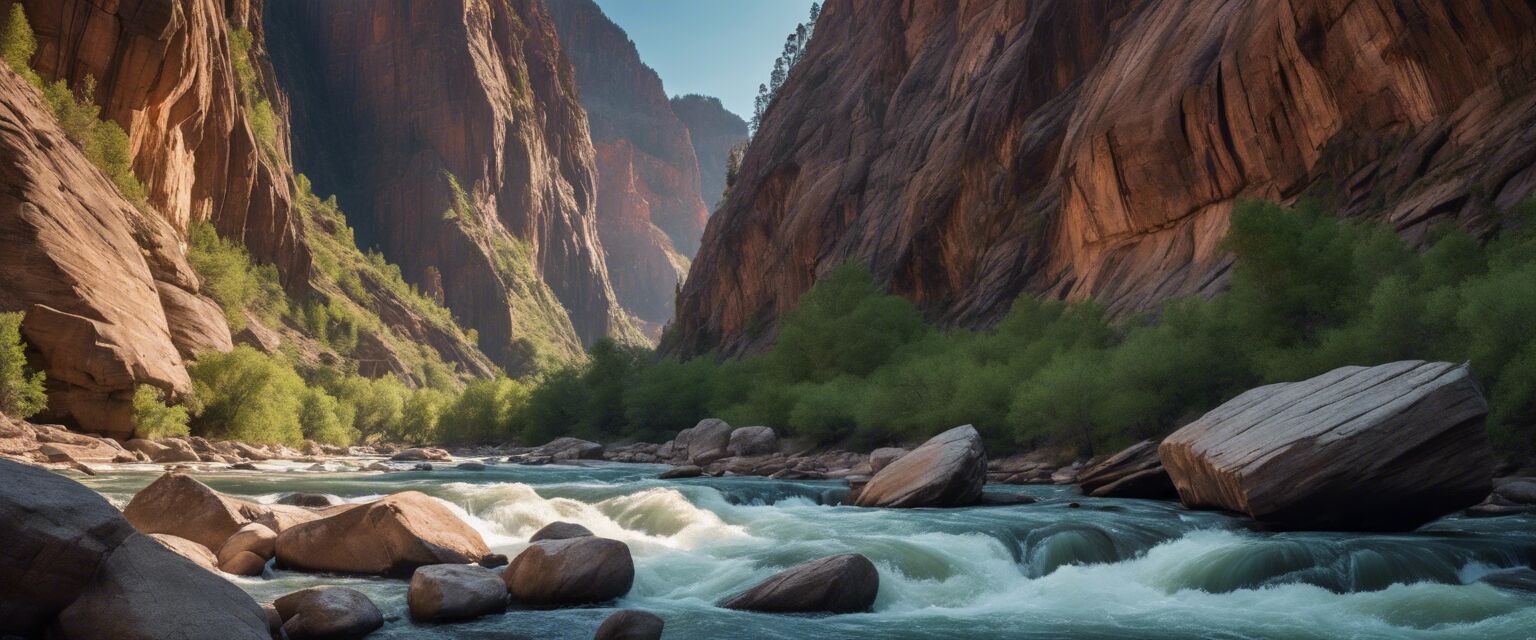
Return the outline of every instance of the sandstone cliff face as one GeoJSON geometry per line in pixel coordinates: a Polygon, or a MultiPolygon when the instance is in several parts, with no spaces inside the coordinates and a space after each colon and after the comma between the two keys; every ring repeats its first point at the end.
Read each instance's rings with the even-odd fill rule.
{"type": "Polygon", "coordinates": [[[158,216],[138,211],[59,129],[42,97],[22,78],[0,64],[0,238],[0,310],[26,312],[22,331],[33,353],[29,357],[48,374],[49,410],[43,417],[123,437],[132,436],[131,400],[136,384],[150,384],[173,393],[187,393],[191,386],[182,355],[211,348],[229,349],[231,337],[218,306],[199,294],[199,281],[183,257],[176,230],[158,216]]]}
{"type": "MultiPolygon", "coordinates": [[[[85,0],[22,0],[40,45],[33,63],[46,80],[64,79],[77,88],[88,75],[98,81],[96,98],[104,114],[125,128],[132,140],[135,172],[145,184],[150,205],[183,231],[190,220],[211,220],[223,236],[241,239],[257,259],[276,264],[290,290],[301,291],[308,274],[309,259],[292,216],[286,169],[286,145],[277,142],[271,152],[264,153],[241,99],[230,51],[230,27],[248,29],[254,35],[253,59],[261,60],[262,23],[259,0],[128,0],[104,3],[85,0]]],[[[264,68],[257,69],[269,95],[277,95],[264,68]]],[[[287,140],[280,127],[274,140],[287,140]]]]}
{"type": "Polygon", "coordinates": [[[588,0],[562,0],[548,4],[559,35],[561,46],[572,62],[582,105],[586,111],[597,158],[597,222],[613,285],[618,301],[656,333],[671,316],[677,285],[686,273],[687,257],[696,251],[708,213],[700,192],[700,168],[688,130],[673,112],[659,76],[642,62],[636,49],[622,29],[607,18],[596,4],[588,0]]]}
{"type": "Polygon", "coordinates": [[[706,205],[712,208],[720,203],[726,187],[726,165],[730,149],[748,139],[748,124],[737,115],[725,109],[718,98],[691,94],[675,97],[671,101],[673,111],[689,130],[695,153],[699,162],[701,178],[701,193],[706,205]]]}
{"type": "Polygon", "coordinates": [[[318,190],[335,192],[365,241],[375,242],[412,282],[426,283],[430,272],[440,273],[444,302],[465,325],[478,330],[486,353],[515,374],[545,362],[577,357],[585,343],[606,335],[637,339],[627,317],[615,301],[596,228],[594,154],[570,69],[543,5],[533,0],[466,0],[459,2],[310,2],[283,0],[268,4],[269,46],[282,84],[292,98],[297,167],[313,179],[318,190]]]}
{"type": "Polygon", "coordinates": [[[711,220],[663,346],[674,353],[745,352],[770,342],[776,320],[821,274],[850,259],[866,260],[885,288],[910,298],[942,324],[984,326],[1001,316],[1019,293],[1102,300],[1117,312],[1146,309],[1171,296],[1219,290],[1229,262],[1217,245],[1236,199],[1319,197],[1348,215],[1385,220],[1411,236],[1445,220],[1483,228],[1482,212],[1511,205],[1536,189],[1536,18],[1529,3],[1384,0],[1097,2],[985,0],[963,3],[829,0],[808,51],[767,113],[731,196],[711,220]]]}

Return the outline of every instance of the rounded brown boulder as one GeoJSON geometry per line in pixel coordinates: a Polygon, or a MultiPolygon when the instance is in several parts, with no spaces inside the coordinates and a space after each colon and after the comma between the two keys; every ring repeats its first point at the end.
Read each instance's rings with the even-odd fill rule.
{"type": "Polygon", "coordinates": [[[634,563],[627,545],[617,540],[587,536],[558,540],[546,540],[534,543],[517,556],[503,573],[503,580],[514,602],[539,607],[585,604],[608,601],[624,595],[630,590],[634,577],[634,563]]]}
{"type": "Polygon", "coordinates": [[[856,505],[866,507],[890,507],[905,508],[970,506],[980,501],[986,474],[986,457],[980,434],[969,424],[942,432],[916,449],[892,461],[877,472],[858,494],[856,505]]]}
{"type": "Polygon", "coordinates": [[[187,539],[167,534],[149,534],[149,536],[170,550],[204,568],[210,570],[215,570],[217,562],[214,555],[207,547],[187,539]]]}
{"type": "Polygon", "coordinates": [[[441,622],[474,618],[504,610],[508,600],[508,592],[500,576],[495,572],[477,565],[445,565],[420,566],[412,575],[408,592],[408,606],[412,619],[420,622],[433,621],[441,622]]]}
{"type": "Polygon", "coordinates": [[[419,492],[407,491],[364,504],[336,507],[337,511],[327,517],[293,526],[279,533],[276,544],[276,556],[283,566],[304,570],[384,575],[408,575],[418,567],[436,564],[470,564],[489,554],[489,549],[480,534],[441,503],[419,492]]]}
{"type": "Polygon", "coordinates": [[[243,510],[247,503],[221,495],[189,475],[174,472],[163,475],[135,495],[124,510],[124,515],[140,532],[170,534],[196,542],[210,549],[219,549],[229,537],[255,518],[243,510]]]}
{"type": "Polygon", "coordinates": [[[268,559],[257,555],[249,551],[241,551],[220,561],[218,569],[226,573],[242,576],[259,576],[263,574],[268,559]]]}
{"type": "Polygon", "coordinates": [[[558,540],[590,536],[594,535],[590,530],[579,524],[561,521],[555,521],[543,527],[530,537],[530,542],[537,542],[545,540],[558,540]]]}
{"type": "Polygon", "coordinates": [[[872,606],[879,590],[879,574],[874,565],[862,554],[844,554],[807,561],[789,568],[721,604],[723,608],[773,613],[850,613],[868,611],[872,606]]]}
{"type": "Polygon", "coordinates": [[[249,552],[263,559],[269,559],[275,555],[275,550],[277,534],[264,524],[254,522],[245,525],[229,537],[219,549],[217,555],[218,561],[221,567],[232,558],[243,552],[249,552]]]}
{"type": "Polygon", "coordinates": [[[620,610],[608,617],[600,626],[594,636],[594,640],[660,640],[664,629],[664,622],[660,617],[648,612],[636,610],[620,610]]]}
{"type": "Polygon", "coordinates": [[[360,638],[383,626],[383,614],[365,594],[350,588],[334,586],[320,586],[301,590],[278,598],[273,604],[283,621],[282,630],[289,640],[338,640],[360,638]]]}

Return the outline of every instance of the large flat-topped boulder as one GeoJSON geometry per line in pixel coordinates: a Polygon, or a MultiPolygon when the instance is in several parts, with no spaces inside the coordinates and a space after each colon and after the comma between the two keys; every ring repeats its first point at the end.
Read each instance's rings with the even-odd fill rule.
{"type": "Polygon", "coordinates": [[[134,496],[123,513],[140,532],[147,534],[168,534],[194,541],[212,550],[220,549],[227,539],[249,523],[258,522],[277,532],[300,523],[322,518],[324,513],[287,505],[268,505],[223,495],[192,477],[178,472],[168,472],[134,496]]]}
{"type": "Polygon", "coordinates": [[[986,456],[979,433],[969,424],[939,434],[911,452],[890,463],[873,476],[859,493],[855,504],[866,507],[949,507],[973,505],[980,500],[986,472],[986,456]]]}
{"type": "Polygon", "coordinates": [[[807,561],[786,569],[750,589],[731,598],[720,605],[724,608],[774,613],[853,613],[867,611],[872,607],[879,591],[879,574],[873,563],[861,554],[841,554],[807,561]]]}
{"type": "Polygon", "coordinates": [[[1269,385],[1248,391],[1165,438],[1157,453],[1185,505],[1238,511],[1281,528],[1369,530],[1408,529],[1481,500],[1491,488],[1492,451],[1483,426],[1488,406],[1465,365],[1407,360],[1373,367],[1345,367],[1302,382],[1269,385]]]}
{"type": "Polygon", "coordinates": [[[407,491],[364,504],[335,507],[327,517],[289,527],[278,535],[275,554],[283,566],[304,570],[408,576],[418,567],[437,564],[466,564],[476,562],[491,552],[480,534],[442,504],[421,492],[407,491]]]}

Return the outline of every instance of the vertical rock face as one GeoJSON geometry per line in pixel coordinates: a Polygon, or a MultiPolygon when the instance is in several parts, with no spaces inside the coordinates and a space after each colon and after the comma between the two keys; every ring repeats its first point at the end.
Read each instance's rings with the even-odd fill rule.
{"type": "Polygon", "coordinates": [[[609,271],[619,302],[657,334],[670,317],[678,283],[686,273],[688,258],[696,251],[708,214],[700,189],[700,169],[688,128],[675,116],[658,74],[642,62],[634,45],[620,27],[609,20],[592,0],[562,0],[548,4],[563,48],[572,63],[581,100],[586,111],[597,156],[597,225],[609,265],[623,265],[609,271]]]}
{"type": "Polygon", "coordinates": [[[545,361],[576,358],[585,343],[604,336],[638,337],[615,300],[597,233],[595,161],[572,73],[543,5],[535,0],[465,0],[450,2],[316,2],[280,0],[268,3],[269,50],[293,105],[297,165],[321,190],[334,191],[364,240],[377,243],[414,283],[426,282],[430,271],[440,272],[444,302],[466,326],[478,329],[486,354],[516,374],[545,361]]]}
{"type": "Polygon", "coordinates": [[[673,97],[671,101],[673,111],[689,130],[695,152],[700,168],[701,194],[706,205],[712,208],[721,201],[726,186],[726,164],[730,150],[735,146],[746,141],[748,137],[748,124],[737,115],[725,109],[718,98],[693,94],[673,97]]]}
{"type": "MultiPolygon", "coordinates": [[[[276,264],[290,290],[302,290],[310,262],[292,214],[286,167],[286,145],[272,141],[265,152],[242,102],[230,47],[230,28],[248,29],[253,34],[252,59],[263,60],[260,0],[141,0],[103,3],[86,0],[22,0],[40,46],[32,62],[46,80],[63,79],[78,88],[88,75],[97,81],[96,102],[102,105],[102,115],[117,122],[129,133],[134,153],[134,171],[145,184],[149,204],[182,231],[191,220],[211,220],[224,236],[242,240],[258,260],[276,264]]],[[[256,76],[270,85],[271,74],[260,64],[256,76]]],[[[273,140],[286,140],[280,117],[273,140]]]]}
{"type": "Polygon", "coordinates": [[[1243,197],[1289,200],[1314,195],[1349,215],[1386,221],[1411,236],[1440,221],[1482,225],[1479,212],[1512,205],[1536,189],[1536,17],[1527,3],[1387,0],[1100,2],[985,0],[970,3],[827,1],[808,51],[768,110],[730,196],[710,222],[662,347],[674,353],[746,352],[771,342],[777,317],[822,275],[850,258],[867,261],[882,286],[907,297],[945,325],[986,326],[1023,293],[1099,299],[1118,312],[1148,308],[1168,296],[1218,291],[1229,261],[1219,248],[1233,203],[1243,197]]]}

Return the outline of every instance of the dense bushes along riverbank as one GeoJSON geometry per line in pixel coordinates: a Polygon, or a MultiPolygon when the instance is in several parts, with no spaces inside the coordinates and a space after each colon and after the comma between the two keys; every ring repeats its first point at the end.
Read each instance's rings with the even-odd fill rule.
{"type": "MultiPolygon", "coordinates": [[[[850,264],[825,277],[785,318],[776,347],[756,357],[735,361],[658,359],[646,350],[601,341],[587,362],[528,380],[495,379],[473,382],[461,390],[443,384],[414,390],[391,378],[372,380],[337,369],[294,367],[294,359],[241,347],[231,354],[207,354],[190,368],[199,393],[187,400],[191,432],[213,437],[292,443],[303,437],[342,445],[366,436],[404,442],[517,440],[537,444],[565,434],[604,441],[625,438],[660,440],[705,417],[720,416],[735,424],[764,424],[815,442],[866,447],[894,441],[918,441],[954,424],[973,423],[996,451],[1063,443],[1095,454],[1168,431],[1243,390],[1268,382],[1303,379],[1340,366],[1416,358],[1470,362],[1491,399],[1493,435],[1508,447],[1531,450],[1536,399],[1536,205],[1509,214],[1508,230],[1481,246],[1462,230],[1444,229],[1419,253],[1382,225],[1338,220],[1312,205],[1290,209],[1250,202],[1236,211],[1226,246],[1237,256],[1231,290],[1212,300],[1174,300],[1156,317],[1113,322],[1094,303],[1043,302],[1026,297],[992,330],[939,332],[903,299],[878,292],[865,269],[850,264]]],[[[153,394],[141,394],[143,427],[166,435],[185,429],[178,413],[162,411],[153,394]]]]}

